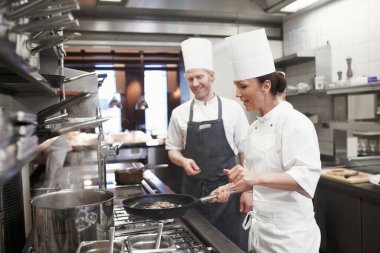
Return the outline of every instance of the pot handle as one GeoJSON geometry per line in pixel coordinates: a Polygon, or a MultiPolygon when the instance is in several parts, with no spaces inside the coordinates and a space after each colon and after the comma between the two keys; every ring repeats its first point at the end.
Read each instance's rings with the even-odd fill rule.
{"type": "Polygon", "coordinates": [[[144,166],[139,168],[135,168],[136,170],[140,170],[144,171],[148,169],[153,169],[166,168],[170,165],[166,164],[163,164],[155,165],[148,164],[144,166]]]}

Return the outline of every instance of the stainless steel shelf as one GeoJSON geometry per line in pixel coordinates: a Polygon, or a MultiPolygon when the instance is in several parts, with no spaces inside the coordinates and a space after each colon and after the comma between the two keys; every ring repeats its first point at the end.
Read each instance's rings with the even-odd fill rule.
{"type": "Polygon", "coordinates": [[[276,68],[284,68],[288,66],[304,63],[312,61],[316,60],[315,59],[315,53],[313,52],[300,52],[293,54],[282,57],[274,60],[274,61],[276,68]]]}
{"type": "Polygon", "coordinates": [[[379,131],[380,127],[380,124],[376,123],[378,122],[359,122],[355,121],[351,122],[333,121],[330,124],[331,128],[337,130],[342,130],[344,131],[349,130],[365,132],[365,131],[370,132],[375,132],[379,131]]]}
{"type": "Polygon", "coordinates": [[[312,94],[318,94],[325,93],[328,95],[352,94],[368,93],[379,92],[380,90],[380,82],[375,82],[377,83],[373,83],[358,85],[339,87],[325,89],[317,90],[312,90],[304,92],[292,91],[287,91],[287,96],[305,95],[312,94]]]}
{"type": "Polygon", "coordinates": [[[51,87],[47,81],[34,69],[30,66],[19,56],[14,52],[14,45],[0,37],[0,93],[3,93],[16,96],[19,95],[46,95],[55,96],[55,89],[51,87]]]}
{"type": "Polygon", "coordinates": [[[330,88],[326,89],[326,94],[331,95],[343,94],[360,93],[369,93],[373,92],[380,91],[380,82],[375,82],[377,83],[372,83],[359,85],[347,86],[342,87],[330,88]]]}
{"type": "Polygon", "coordinates": [[[286,91],[286,95],[287,97],[290,96],[307,95],[314,94],[322,94],[326,93],[326,91],[322,89],[323,90],[317,90],[301,91],[302,92],[298,91],[286,91]]]}

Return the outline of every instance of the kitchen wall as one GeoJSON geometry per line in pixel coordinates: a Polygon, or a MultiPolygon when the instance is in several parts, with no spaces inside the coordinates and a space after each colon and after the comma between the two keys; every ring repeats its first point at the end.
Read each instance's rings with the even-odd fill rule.
{"type": "MultiPolygon", "coordinates": [[[[347,71],[347,64],[345,58],[352,57],[352,66],[355,78],[363,75],[370,76],[375,75],[380,77],[380,11],[380,1],[370,0],[335,0],[316,9],[286,19],[283,25],[283,33],[284,39],[283,43],[284,55],[288,55],[296,52],[313,49],[323,46],[328,40],[331,45],[332,53],[332,76],[333,82],[337,80],[337,71],[342,70],[344,79],[347,71]]],[[[309,81],[315,72],[315,68],[313,63],[309,63],[302,66],[298,65],[287,68],[287,73],[290,79],[290,83],[295,84],[301,80],[309,81]]]]}

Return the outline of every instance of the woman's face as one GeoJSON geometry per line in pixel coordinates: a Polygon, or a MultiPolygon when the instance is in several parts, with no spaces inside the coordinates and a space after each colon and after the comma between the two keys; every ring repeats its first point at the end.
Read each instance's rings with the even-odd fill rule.
{"type": "Polygon", "coordinates": [[[214,80],[214,72],[210,71],[207,71],[203,69],[193,69],[186,71],[186,77],[189,87],[193,93],[196,99],[203,101],[207,101],[211,98],[213,97],[212,84],[214,80]]]}
{"type": "Polygon", "coordinates": [[[236,91],[236,97],[238,97],[243,102],[246,109],[248,111],[259,110],[260,112],[263,108],[265,104],[265,97],[269,95],[269,93],[268,95],[269,90],[267,90],[266,85],[260,85],[258,79],[254,78],[250,79],[238,81],[235,81],[236,91]]]}

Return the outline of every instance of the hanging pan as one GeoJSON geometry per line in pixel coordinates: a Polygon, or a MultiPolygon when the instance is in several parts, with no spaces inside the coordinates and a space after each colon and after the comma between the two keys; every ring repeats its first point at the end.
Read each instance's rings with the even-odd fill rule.
{"type": "Polygon", "coordinates": [[[102,117],[104,118],[94,119],[83,122],[67,127],[55,130],[49,129],[47,128],[37,129],[35,133],[38,137],[40,142],[41,142],[47,139],[65,134],[74,131],[89,127],[94,127],[101,123],[110,119],[112,118],[110,117],[102,117]]]}

